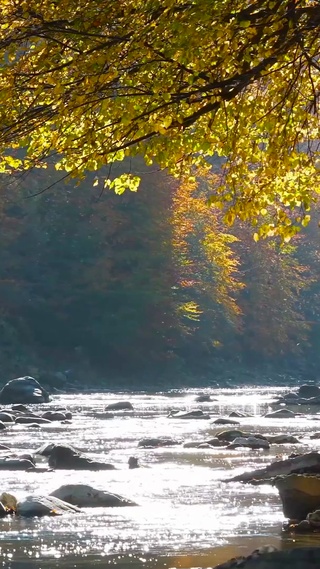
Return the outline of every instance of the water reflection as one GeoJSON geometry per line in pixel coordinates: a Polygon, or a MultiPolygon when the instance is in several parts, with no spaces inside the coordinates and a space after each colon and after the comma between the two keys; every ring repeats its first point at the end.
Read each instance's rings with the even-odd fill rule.
{"type": "Polygon", "coordinates": [[[317,422],[304,417],[287,420],[264,419],[259,416],[272,409],[272,399],[284,389],[249,389],[210,391],[216,401],[200,404],[194,402],[196,391],[175,392],[170,394],[117,394],[61,395],[45,407],[65,406],[73,412],[73,422],[69,425],[45,425],[35,432],[21,425],[0,432],[0,442],[16,450],[34,450],[45,442],[66,442],[99,458],[103,454],[119,468],[115,471],[34,473],[2,472],[2,489],[19,496],[34,493],[48,493],[62,484],[83,483],[118,493],[137,502],[140,507],[117,509],[88,509],[77,515],[65,515],[59,518],[0,520],[0,549],[3,566],[14,569],[20,568],[117,566],[122,567],[210,567],[235,555],[246,553],[264,544],[288,547],[294,545],[293,539],[281,535],[283,517],[276,489],[266,486],[259,487],[236,484],[227,485],[221,481],[231,474],[263,466],[280,453],[284,455],[320,447],[320,441],[310,441],[308,434],[318,429],[317,422]],[[191,410],[200,407],[214,417],[227,414],[236,409],[252,416],[239,419],[241,429],[245,431],[296,434],[301,441],[300,445],[272,446],[270,452],[220,449],[187,449],[182,446],[153,449],[138,448],[137,442],[144,437],[170,436],[180,441],[198,441],[210,438],[225,428],[206,420],[185,420],[168,419],[167,414],[171,408],[191,410]],[[95,419],[95,413],[103,411],[105,405],[122,399],[132,401],[134,412],[119,412],[114,419],[95,419]],[[138,470],[128,470],[127,458],[134,453],[142,467],[138,470]]]}

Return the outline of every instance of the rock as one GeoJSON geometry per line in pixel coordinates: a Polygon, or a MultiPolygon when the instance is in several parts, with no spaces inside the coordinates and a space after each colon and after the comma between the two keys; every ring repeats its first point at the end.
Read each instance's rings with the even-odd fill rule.
{"type": "Polygon", "coordinates": [[[306,405],[320,405],[320,396],[315,396],[304,400],[300,399],[300,402],[306,405]]]}
{"type": "MultiPolygon", "coordinates": [[[[56,445],[53,443],[46,443],[34,451],[34,454],[38,454],[39,455],[49,457],[56,445]]],[[[68,447],[72,452],[76,454],[80,454],[80,451],[70,445],[68,445],[68,447]]]]}
{"type": "Polygon", "coordinates": [[[137,506],[136,503],[120,496],[109,492],[95,489],[91,486],[79,484],[68,484],[62,486],[49,495],[53,496],[70,504],[80,507],[114,507],[137,506]]]}
{"type": "Polygon", "coordinates": [[[17,405],[12,405],[11,409],[14,411],[18,411],[27,414],[27,415],[32,414],[30,410],[24,405],[20,404],[15,404],[17,405]]]}
{"type": "Polygon", "coordinates": [[[94,418],[99,419],[103,419],[101,420],[107,419],[111,419],[115,417],[116,416],[112,413],[108,412],[100,413],[98,412],[94,414],[94,418]]]}
{"type": "Polygon", "coordinates": [[[17,378],[6,383],[0,392],[0,403],[5,404],[28,403],[28,404],[49,402],[50,398],[48,393],[34,378],[27,376],[23,377],[17,378]]]}
{"type": "Polygon", "coordinates": [[[209,402],[214,401],[209,394],[201,394],[195,397],[195,402],[203,403],[204,402],[209,402]]]}
{"type": "Polygon", "coordinates": [[[7,423],[14,422],[15,422],[15,416],[9,413],[5,412],[0,412],[0,421],[4,423],[9,422],[7,423]]]}
{"type": "Polygon", "coordinates": [[[229,414],[229,417],[236,417],[241,418],[248,417],[248,414],[242,412],[236,411],[234,411],[229,414]]]}
{"type": "Polygon", "coordinates": [[[214,438],[204,441],[204,442],[212,447],[217,447],[226,446],[226,442],[222,439],[220,440],[219,438],[215,437],[214,438]]]}
{"type": "Polygon", "coordinates": [[[24,471],[35,468],[34,467],[34,463],[26,459],[14,458],[8,457],[4,457],[6,458],[0,458],[0,471],[3,470],[20,470],[24,471]]]}
{"type": "Polygon", "coordinates": [[[80,512],[80,509],[76,506],[61,500],[54,496],[29,496],[24,500],[17,503],[17,507],[16,514],[20,516],[29,517],[36,517],[60,515],[66,512],[80,512]]]}
{"type": "Polygon", "coordinates": [[[183,444],[183,448],[199,448],[203,443],[200,441],[188,441],[183,444]]]}
{"type": "Polygon", "coordinates": [[[214,421],[213,420],[213,424],[220,424],[225,425],[228,424],[237,425],[241,424],[237,421],[233,420],[229,418],[221,418],[223,417],[219,418],[214,421]]]}
{"type": "Polygon", "coordinates": [[[238,437],[245,437],[250,435],[243,432],[244,431],[236,430],[226,430],[219,432],[216,436],[217,438],[222,441],[231,442],[238,437]]]}
{"type": "Polygon", "coordinates": [[[316,433],[312,433],[310,436],[310,439],[319,439],[320,437],[320,432],[314,432],[316,433]]]}
{"type": "Polygon", "coordinates": [[[138,442],[138,447],[144,447],[155,448],[159,447],[172,446],[180,444],[181,443],[177,440],[173,439],[169,437],[168,438],[164,437],[160,437],[156,438],[147,438],[143,439],[138,442]]]}
{"type": "Polygon", "coordinates": [[[320,526],[320,510],[315,510],[315,511],[308,513],[307,518],[306,518],[312,525],[316,525],[320,526]]]}
{"type": "Polygon", "coordinates": [[[226,444],[224,441],[220,441],[218,438],[214,438],[207,441],[186,441],[183,445],[184,448],[208,448],[226,446],[226,444]]]}
{"type": "Polygon", "coordinates": [[[170,411],[170,412],[168,416],[169,418],[182,419],[210,419],[210,415],[209,414],[205,414],[202,410],[198,409],[190,411],[170,411]]]}
{"type": "Polygon", "coordinates": [[[252,450],[257,449],[262,449],[266,450],[270,449],[270,445],[268,441],[264,439],[253,436],[248,436],[250,437],[239,437],[235,438],[231,444],[226,448],[231,449],[235,449],[241,447],[246,447],[252,449],[252,450]]]}
{"type": "Polygon", "coordinates": [[[302,454],[283,460],[277,461],[262,469],[246,472],[245,472],[230,479],[225,480],[225,482],[237,481],[244,482],[251,482],[257,480],[270,480],[270,485],[276,476],[284,476],[296,473],[303,474],[309,473],[310,474],[320,474],[320,454],[316,452],[312,452],[310,453],[302,454]]]}
{"type": "Polygon", "coordinates": [[[50,468],[57,469],[86,470],[115,470],[114,466],[110,464],[93,460],[92,460],[70,446],[66,445],[52,444],[54,445],[48,445],[44,448],[40,448],[36,453],[49,457],[48,463],[50,468]]]}
{"type": "Polygon", "coordinates": [[[214,438],[207,441],[187,441],[183,444],[183,448],[208,448],[226,446],[226,444],[224,441],[220,441],[218,438],[214,438]]]}
{"type": "Polygon", "coordinates": [[[18,416],[15,421],[16,424],[39,424],[37,425],[44,424],[49,424],[52,422],[51,421],[42,417],[30,416],[32,417],[24,416],[18,416]]]}
{"type": "Polygon", "coordinates": [[[278,489],[282,503],[285,517],[292,519],[301,521],[307,518],[308,514],[320,508],[320,477],[314,476],[293,474],[288,476],[276,478],[272,484],[278,489]]]}
{"type": "Polygon", "coordinates": [[[318,386],[310,384],[304,384],[299,387],[298,392],[298,396],[303,398],[307,398],[308,399],[314,397],[320,397],[320,389],[318,386]]]}
{"type": "Polygon", "coordinates": [[[130,402],[126,401],[121,401],[119,402],[113,403],[106,406],[105,409],[107,411],[128,410],[132,410],[134,409],[132,404],[130,402]]]}
{"type": "Polygon", "coordinates": [[[3,492],[0,496],[0,500],[6,508],[11,509],[9,510],[16,511],[17,501],[16,497],[9,493],[5,492],[3,492]]]}
{"type": "Polygon", "coordinates": [[[46,419],[51,422],[52,421],[63,421],[67,419],[66,415],[63,413],[59,411],[48,411],[42,414],[42,418],[46,419]]]}
{"type": "Polygon", "coordinates": [[[18,457],[20,460],[23,459],[27,460],[31,462],[34,467],[35,465],[34,458],[31,454],[27,453],[25,453],[18,456],[18,457]]]}
{"type": "Polygon", "coordinates": [[[266,438],[270,444],[299,444],[300,442],[297,438],[291,435],[281,434],[277,435],[270,435],[266,436],[266,438]]]}
{"type": "Polygon", "coordinates": [[[250,555],[246,557],[240,557],[234,558],[222,564],[217,565],[214,569],[300,569],[319,569],[320,565],[320,547],[295,547],[292,549],[279,551],[269,546],[255,551],[250,555]]]}
{"type": "Polygon", "coordinates": [[[279,410],[272,412],[268,413],[263,417],[268,418],[293,418],[297,415],[295,413],[287,409],[279,409],[279,410]]]}
{"type": "Polygon", "coordinates": [[[133,456],[129,457],[128,462],[129,469],[136,469],[140,467],[138,463],[138,459],[135,457],[131,457],[133,456]]]}
{"type": "Polygon", "coordinates": [[[4,505],[3,505],[1,501],[0,504],[0,518],[3,518],[10,514],[11,512],[6,509],[4,505]]]}
{"type": "Polygon", "coordinates": [[[291,400],[293,401],[299,399],[299,395],[297,393],[293,392],[291,392],[284,394],[284,396],[280,399],[291,400]]]}

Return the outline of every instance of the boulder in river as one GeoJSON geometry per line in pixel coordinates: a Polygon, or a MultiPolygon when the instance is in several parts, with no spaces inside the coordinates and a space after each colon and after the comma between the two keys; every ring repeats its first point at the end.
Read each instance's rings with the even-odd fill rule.
{"type": "Polygon", "coordinates": [[[126,401],[120,401],[118,402],[112,403],[106,406],[105,409],[107,411],[130,410],[132,410],[134,409],[132,404],[130,402],[126,401]]]}
{"type": "Polygon", "coordinates": [[[29,376],[25,376],[11,380],[4,385],[0,392],[0,403],[3,404],[29,403],[27,404],[40,403],[44,403],[50,401],[49,393],[41,386],[37,380],[29,376]]]}
{"type": "Polygon", "coordinates": [[[11,423],[15,422],[15,416],[12,414],[8,413],[4,411],[0,411],[0,421],[4,423],[11,423]]]}
{"type": "Polygon", "coordinates": [[[17,405],[12,405],[11,409],[13,410],[11,411],[16,411],[21,412],[28,415],[33,413],[24,405],[20,404],[15,404],[17,405]]]}
{"type": "Polygon", "coordinates": [[[257,481],[270,480],[271,484],[275,477],[280,476],[284,476],[292,474],[320,474],[320,454],[316,452],[310,452],[312,453],[301,454],[287,459],[274,462],[264,468],[247,472],[225,480],[225,482],[246,482],[248,483],[257,481]]]}
{"type": "Polygon", "coordinates": [[[232,417],[245,418],[250,416],[246,413],[238,411],[232,411],[229,415],[229,417],[232,417]]]}
{"type": "Polygon", "coordinates": [[[320,439],[320,432],[315,432],[311,434],[310,435],[310,439],[320,439]]]}
{"type": "Polygon", "coordinates": [[[317,385],[311,384],[304,384],[299,387],[297,396],[298,395],[300,397],[309,399],[310,398],[319,396],[320,398],[320,389],[317,385]]]}
{"type": "Polygon", "coordinates": [[[169,418],[180,419],[210,419],[210,415],[209,414],[205,414],[201,409],[195,409],[197,410],[187,411],[170,411],[169,415],[168,416],[169,418]]]}
{"type": "Polygon", "coordinates": [[[247,557],[242,557],[233,558],[225,563],[217,565],[214,569],[299,569],[319,569],[320,565],[320,547],[298,547],[288,550],[278,550],[272,547],[268,546],[255,551],[247,557]]]}
{"type": "Polygon", "coordinates": [[[40,449],[35,452],[49,457],[48,463],[50,468],[57,469],[86,470],[115,470],[115,467],[111,464],[106,463],[93,460],[86,456],[69,445],[57,444],[52,444],[40,449]]]}
{"type": "Polygon", "coordinates": [[[17,470],[24,471],[32,469],[34,469],[34,464],[30,460],[21,458],[7,457],[3,457],[5,458],[0,458],[0,471],[5,470],[17,470]]]}
{"type": "Polygon", "coordinates": [[[249,436],[249,435],[240,430],[234,429],[230,430],[227,430],[219,432],[216,436],[219,440],[225,441],[227,442],[231,442],[238,437],[244,437],[249,436]]]}
{"type": "Polygon", "coordinates": [[[232,443],[229,444],[228,449],[236,449],[242,447],[249,448],[253,450],[258,449],[270,450],[270,444],[266,439],[258,437],[252,436],[247,437],[238,437],[234,439],[232,443]]]}
{"type": "Polygon", "coordinates": [[[279,477],[274,480],[273,485],[278,489],[282,503],[285,517],[295,520],[304,520],[308,514],[320,508],[320,477],[316,476],[291,474],[293,475],[279,477]]]}
{"type": "Polygon", "coordinates": [[[60,515],[66,512],[80,512],[80,509],[76,506],[61,500],[54,496],[29,496],[24,500],[17,502],[16,514],[20,516],[29,517],[55,516],[60,515]]]}
{"type": "Polygon", "coordinates": [[[136,503],[121,496],[106,491],[98,490],[90,486],[82,484],[67,484],[50,493],[50,496],[53,496],[73,505],[80,507],[114,507],[137,506],[136,503]]]}
{"type": "Polygon", "coordinates": [[[220,417],[215,420],[214,420],[212,424],[218,424],[225,425],[229,424],[233,425],[237,425],[241,424],[239,422],[234,420],[230,418],[226,418],[220,417]]]}
{"type": "Polygon", "coordinates": [[[137,457],[130,456],[128,460],[128,466],[130,470],[135,469],[141,468],[140,467],[137,457]]]}
{"type": "Polygon", "coordinates": [[[276,435],[266,435],[266,438],[270,444],[299,444],[300,442],[295,436],[284,434],[280,434],[276,435]]]}
{"type": "Polygon", "coordinates": [[[138,446],[141,447],[153,448],[170,446],[179,445],[180,441],[173,439],[169,437],[159,437],[155,438],[147,438],[143,439],[138,442],[138,446]]]}
{"type": "Polygon", "coordinates": [[[294,412],[287,409],[280,409],[273,412],[268,413],[263,417],[268,418],[276,418],[274,419],[281,418],[293,418],[297,415],[294,412]]]}
{"type": "Polygon", "coordinates": [[[64,421],[67,419],[66,414],[60,411],[46,411],[46,412],[42,414],[42,418],[46,419],[51,422],[52,421],[64,421]]]}
{"type": "Polygon", "coordinates": [[[212,400],[211,396],[208,394],[199,394],[199,395],[195,397],[195,402],[201,403],[205,402],[209,402],[214,401],[216,400],[212,400]]]}
{"type": "Polygon", "coordinates": [[[31,415],[33,416],[26,416],[23,415],[16,417],[15,422],[17,424],[39,424],[37,425],[44,424],[49,424],[52,422],[51,421],[42,417],[31,415]]]}

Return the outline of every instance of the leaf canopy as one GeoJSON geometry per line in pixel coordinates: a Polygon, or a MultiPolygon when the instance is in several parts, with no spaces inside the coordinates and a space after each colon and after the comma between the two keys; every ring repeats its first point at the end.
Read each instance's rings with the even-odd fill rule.
{"type": "MultiPolygon", "coordinates": [[[[199,166],[211,169],[216,157],[222,157],[212,190],[211,203],[226,209],[225,221],[231,224],[236,217],[257,223],[256,236],[279,235],[288,240],[308,219],[306,214],[319,187],[319,122],[318,111],[320,88],[320,3],[309,0],[127,0],[2,0],[2,15],[0,24],[1,76],[0,103],[0,151],[2,172],[41,163],[56,156],[58,168],[78,177],[128,156],[143,155],[148,165],[154,162],[174,175],[194,175],[194,169],[199,166]],[[24,159],[19,160],[15,151],[19,146],[28,149],[24,159]]],[[[119,194],[126,187],[137,190],[137,180],[129,174],[113,185],[119,194]]]]}

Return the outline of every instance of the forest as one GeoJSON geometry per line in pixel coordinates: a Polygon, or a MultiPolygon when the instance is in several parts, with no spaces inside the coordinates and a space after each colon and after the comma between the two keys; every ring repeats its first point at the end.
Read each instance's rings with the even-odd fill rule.
{"type": "MultiPolygon", "coordinates": [[[[319,283],[318,277],[320,249],[316,207],[311,223],[287,244],[276,239],[254,241],[250,225],[238,220],[232,227],[225,226],[222,209],[207,206],[215,175],[206,172],[196,180],[173,178],[155,166],[147,166],[137,157],[124,165],[142,178],[139,192],[126,192],[120,195],[102,187],[96,175],[89,173],[82,182],[63,181],[52,165],[23,174],[1,175],[1,278],[0,282],[1,314],[1,365],[4,379],[23,374],[34,375],[59,389],[62,371],[70,381],[103,386],[143,387],[151,382],[157,387],[204,384],[223,385],[247,383],[251,381],[281,381],[281,377],[316,378],[319,361],[320,322],[319,283]]],[[[98,174],[102,179],[106,172],[102,169],[98,174]]],[[[118,175],[123,165],[113,172],[118,175]]]]}

